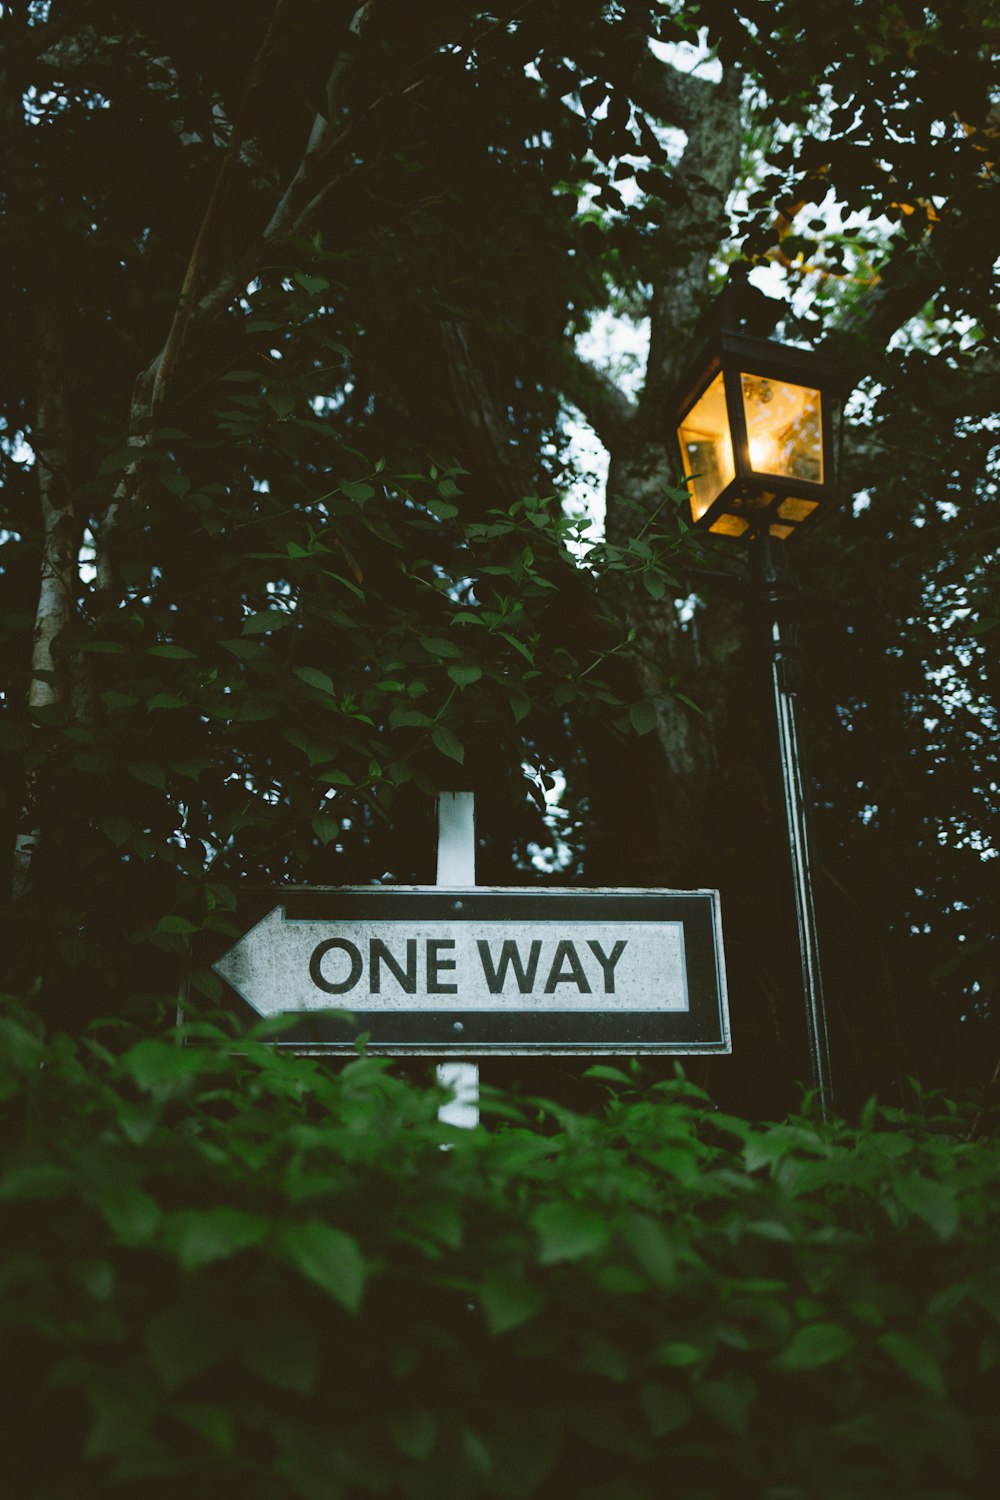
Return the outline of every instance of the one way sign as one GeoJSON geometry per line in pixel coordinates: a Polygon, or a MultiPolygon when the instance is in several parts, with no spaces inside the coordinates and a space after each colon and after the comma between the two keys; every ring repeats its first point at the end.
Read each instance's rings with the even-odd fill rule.
{"type": "Polygon", "coordinates": [[[717,892],[708,891],[373,887],[325,889],[276,889],[264,915],[213,966],[231,991],[260,1015],[295,1014],[303,1019],[282,1038],[287,1044],[350,1052],[362,1032],[372,1052],[433,1055],[676,1053],[730,1051],[729,1030],[717,892]]]}

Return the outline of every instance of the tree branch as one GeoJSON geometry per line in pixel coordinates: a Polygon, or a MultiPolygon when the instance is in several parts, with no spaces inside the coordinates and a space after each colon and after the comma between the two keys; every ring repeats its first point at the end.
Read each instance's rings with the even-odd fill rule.
{"type": "MultiPolygon", "coordinates": [[[[312,164],[329,150],[338,88],[353,53],[343,48],[335,60],[327,83],[328,116],[316,115],[303,156],[262,237],[250,252],[221,274],[210,291],[198,298],[214,234],[246,133],[250,105],[266,69],[281,17],[289,0],[276,0],[274,11],[247,79],[243,99],[190,255],[173,320],[164,345],[135,380],[131,397],[128,445],[136,450],[135,460],[122,473],[101,527],[96,564],[96,587],[101,592],[113,590],[116,579],[115,544],[126,515],[142,498],[142,466],[147,443],[147,431],[153,414],[167,400],[190,337],[197,326],[223,309],[251,278],[271,240],[279,236],[296,195],[292,190],[309,179],[312,164]]],[[[375,0],[362,0],[348,28],[356,37],[372,11],[375,0]]]]}
{"type": "Polygon", "coordinates": [[[945,211],[937,224],[928,230],[918,245],[909,246],[892,259],[878,281],[827,339],[824,346],[840,364],[847,389],[881,363],[891,337],[924,307],[934,294],[957,279],[989,277],[1000,251],[1000,189],[992,179],[984,177],[976,194],[975,212],[945,211]]]}
{"type": "Polygon", "coordinates": [[[171,327],[164,345],[157,359],[150,400],[153,413],[165,401],[184,350],[190,328],[198,286],[202,278],[215,229],[220,217],[236,162],[245,136],[250,103],[261,81],[272,50],[278,25],[289,0],[276,0],[269,24],[248,76],[243,98],[232,127],[229,144],[225,152],[192,249],[171,327]]]}
{"type": "Polygon", "coordinates": [[[39,601],[36,609],[28,705],[33,708],[62,701],[65,696],[65,664],[57,661],[55,642],[72,618],[78,587],[76,568],[76,528],[67,479],[67,452],[65,392],[65,367],[59,342],[58,324],[51,306],[44,308],[38,319],[38,397],[33,434],[43,531],[39,601]]]}
{"type": "Polygon", "coordinates": [[[686,72],[660,59],[648,50],[635,74],[631,90],[634,101],[656,118],[659,123],[689,131],[694,128],[711,107],[719,86],[690,72],[686,72]]]}
{"type": "Polygon", "coordinates": [[[531,478],[508,424],[500,415],[478,363],[472,358],[464,326],[457,319],[444,319],[440,324],[442,340],[454,402],[467,433],[473,464],[492,476],[508,503],[522,498],[532,490],[531,478]]]}
{"type": "Polygon", "coordinates": [[[609,375],[597,368],[574,351],[570,349],[567,353],[564,393],[578,407],[606,447],[610,449],[617,447],[626,437],[638,417],[638,406],[617,387],[609,375]]]}
{"type": "Polygon", "coordinates": [[[376,0],[365,0],[354,13],[348,28],[351,41],[340,51],[331,68],[326,87],[327,110],[325,115],[316,115],[303,157],[273,213],[262,237],[264,243],[292,234],[303,232],[296,220],[296,213],[300,219],[302,199],[312,197],[311,185],[324,164],[333,157],[351,128],[337,132],[336,127],[341,85],[354,60],[355,44],[371,18],[376,0]]]}
{"type": "MultiPolygon", "coordinates": [[[[37,402],[32,432],[42,525],[42,540],[39,594],[35,615],[27,704],[33,710],[64,702],[69,695],[69,663],[58,651],[59,638],[73,619],[79,587],[77,564],[79,536],[77,523],[70,496],[66,400],[66,372],[58,317],[50,304],[41,309],[37,323],[37,402]]],[[[11,878],[14,899],[27,891],[40,834],[37,824],[38,770],[27,774],[22,793],[21,825],[16,838],[11,878]]]]}
{"type": "Polygon", "coordinates": [[[664,402],[670,399],[689,353],[689,340],[711,296],[711,267],[728,232],[726,202],[737,181],[741,150],[740,105],[741,78],[738,70],[730,67],[719,84],[708,84],[682,76],[700,87],[687,93],[688,141],[673,179],[681,202],[671,221],[670,234],[677,252],[677,270],[655,287],[651,302],[650,354],[641,410],[654,424],[662,420],[664,402]]]}

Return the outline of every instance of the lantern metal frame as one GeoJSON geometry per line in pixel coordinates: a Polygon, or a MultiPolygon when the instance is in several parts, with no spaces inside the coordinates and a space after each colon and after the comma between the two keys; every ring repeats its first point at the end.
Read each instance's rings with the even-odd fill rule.
{"type": "Polygon", "coordinates": [[[701,516],[695,517],[693,491],[690,498],[692,523],[698,529],[711,531],[724,515],[743,523],[742,531],[726,527],[724,533],[734,537],[767,529],[772,537],[785,543],[792,541],[834,504],[837,494],[836,455],[834,441],[834,410],[838,395],[835,362],[820,352],[786,345],[722,327],[702,349],[700,357],[690,365],[680,388],[683,397],[676,405],[674,426],[683,459],[682,424],[721,373],[735,474],[701,516]],[[819,481],[769,473],[752,465],[742,386],[744,374],[818,391],[820,400],[821,477],[819,481]],[[778,514],[783,503],[795,499],[810,502],[816,507],[807,517],[798,520],[778,514]]]}

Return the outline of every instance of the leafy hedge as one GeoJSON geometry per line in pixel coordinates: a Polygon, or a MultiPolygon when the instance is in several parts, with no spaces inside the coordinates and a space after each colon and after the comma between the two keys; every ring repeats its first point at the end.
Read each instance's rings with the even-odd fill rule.
{"type": "Polygon", "coordinates": [[[413,1087],[384,1062],[363,1057],[344,1066],[286,1055],[250,1037],[234,1057],[210,1026],[139,1041],[102,1028],[80,1041],[52,1036],[13,1005],[2,1016],[3,1176],[0,1180],[1,1320],[10,1426],[0,1457],[12,1495],[71,1500],[84,1496],[335,1500],[339,1497],[544,1497],[548,1500],[713,1500],[738,1494],[780,1500],[964,1499],[988,1492],[1000,1353],[1000,1279],[995,1262],[1000,1154],[992,1141],[970,1140],[957,1112],[911,1116],[870,1106],[859,1130],[802,1117],[764,1127],[721,1115],[684,1077],[643,1090],[612,1068],[603,1119],[494,1095],[486,1104],[491,1128],[463,1132],[437,1122],[438,1092],[413,1087]]]}

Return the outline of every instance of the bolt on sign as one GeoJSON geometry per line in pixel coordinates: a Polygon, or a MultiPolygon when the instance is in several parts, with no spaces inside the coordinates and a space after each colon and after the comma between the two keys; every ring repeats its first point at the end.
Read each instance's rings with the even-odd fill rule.
{"type": "Polygon", "coordinates": [[[301,1019],[281,1036],[280,1044],[350,1053],[363,1033],[371,1053],[458,1056],[727,1052],[731,1051],[718,892],[647,889],[584,890],[528,888],[312,887],[274,889],[267,912],[213,966],[233,1003],[261,1016],[294,1015],[301,1019]]]}

